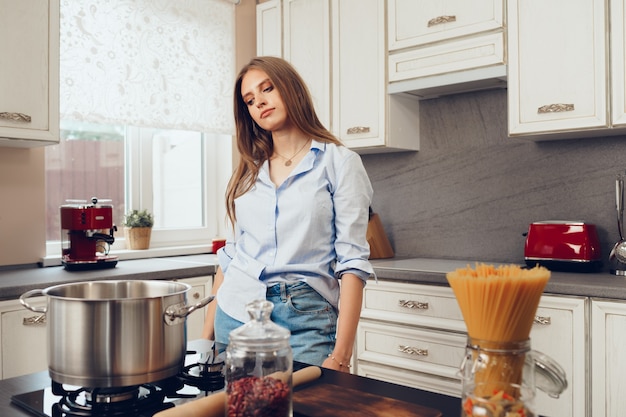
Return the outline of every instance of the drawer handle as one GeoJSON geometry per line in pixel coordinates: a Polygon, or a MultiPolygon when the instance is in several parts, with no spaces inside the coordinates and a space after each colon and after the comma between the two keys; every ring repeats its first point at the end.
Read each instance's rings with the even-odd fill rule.
{"type": "Polygon", "coordinates": [[[196,298],[196,300],[200,298],[200,296],[199,292],[194,292],[192,296],[195,300],[196,298]]]}
{"type": "Polygon", "coordinates": [[[537,113],[540,114],[559,112],[575,111],[575,108],[574,104],[570,104],[558,103],[556,104],[551,104],[542,106],[538,108],[537,113]]]}
{"type": "Polygon", "coordinates": [[[46,316],[47,315],[43,314],[35,316],[27,317],[26,316],[23,320],[23,325],[26,326],[37,326],[46,325],[46,316]]]}
{"type": "Polygon", "coordinates": [[[31,123],[31,116],[22,113],[12,112],[0,112],[0,119],[13,120],[11,121],[31,123]]]}
{"type": "Polygon", "coordinates": [[[428,349],[422,349],[404,345],[399,345],[398,347],[398,351],[404,353],[411,355],[418,356],[428,356],[428,349]]]}
{"type": "Polygon", "coordinates": [[[439,16],[435,18],[429,20],[427,26],[430,27],[435,26],[437,25],[456,21],[456,16],[454,15],[445,15],[443,16],[439,16]]]}
{"type": "Polygon", "coordinates": [[[426,310],[430,307],[428,302],[421,302],[409,300],[398,300],[398,305],[403,308],[412,309],[417,309],[426,310]]]}
{"type": "Polygon", "coordinates": [[[369,133],[370,131],[370,127],[364,126],[355,126],[357,127],[352,127],[347,129],[346,133],[348,134],[352,134],[369,133]]]}
{"type": "Polygon", "coordinates": [[[551,323],[551,317],[547,316],[548,317],[542,316],[535,316],[533,322],[539,325],[550,325],[551,323]]]}

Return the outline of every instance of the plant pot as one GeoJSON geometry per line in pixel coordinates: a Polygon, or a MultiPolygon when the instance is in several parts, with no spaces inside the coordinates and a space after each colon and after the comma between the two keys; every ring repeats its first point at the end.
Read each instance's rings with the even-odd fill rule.
{"type": "Polygon", "coordinates": [[[127,249],[136,250],[148,249],[150,245],[151,227],[124,227],[124,229],[126,244],[127,249]]]}

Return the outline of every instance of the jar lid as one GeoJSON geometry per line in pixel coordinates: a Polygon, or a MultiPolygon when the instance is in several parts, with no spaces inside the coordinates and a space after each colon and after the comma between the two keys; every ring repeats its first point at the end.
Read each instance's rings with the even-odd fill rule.
{"type": "Polygon", "coordinates": [[[558,398],[568,386],[565,370],[554,360],[548,356],[533,349],[527,357],[530,361],[527,360],[526,365],[534,366],[535,374],[535,386],[551,397],[558,398]]]}
{"type": "Polygon", "coordinates": [[[249,322],[232,331],[229,336],[230,344],[248,350],[272,350],[289,346],[290,331],[287,329],[272,322],[270,318],[273,308],[273,304],[266,300],[256,300],[247,304],[246,309],[250,317],[249,322]]]}

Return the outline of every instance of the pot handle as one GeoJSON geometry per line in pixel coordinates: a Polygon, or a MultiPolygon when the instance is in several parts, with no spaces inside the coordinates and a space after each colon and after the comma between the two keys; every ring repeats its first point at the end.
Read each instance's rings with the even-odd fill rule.
{"type": "Polygon", "coordinates": [[[173,325],[178,324],[184,321],[187,316],[193,312],[204,307],[216,298],[213,294],[201,300],[197,303],[192,305],[182,305],[180,304],[169,306],[164,313],[164,319],[165,323],[169,325],[173,325]]]}
{"type": "Polygon", "coordinates": [[[40,289],[36,289],[28,291],[20,296],[19,300],[22,305],[26,308],[32,311],[37,313],[41,313],[45,314],[47,311],[47,307],[34,307],[28,304],[25,300],[27,298],[37,295],[43,295],[44,290],[40,289]]]}

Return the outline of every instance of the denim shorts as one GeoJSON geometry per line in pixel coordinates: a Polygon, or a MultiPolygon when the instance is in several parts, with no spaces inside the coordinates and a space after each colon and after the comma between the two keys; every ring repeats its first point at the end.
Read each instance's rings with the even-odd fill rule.
{"type": "MultiPolygon", "coordinates": [[[[273,322],[290,330],[291,334],[290,341],[294,360],[308,364],[320,366],[334,348],[336,337],[337,311],[326,299],[304,282],[292,283],[281,282],[268,287],[266,297],[274,306],[271,317],[273,322]]],[[[228,333],[243,324],[224,313],[218,306],[215,321],[215,341],[228,344],[228,333]]]]}

